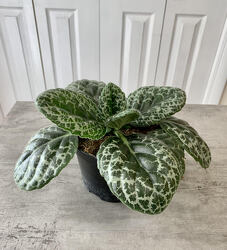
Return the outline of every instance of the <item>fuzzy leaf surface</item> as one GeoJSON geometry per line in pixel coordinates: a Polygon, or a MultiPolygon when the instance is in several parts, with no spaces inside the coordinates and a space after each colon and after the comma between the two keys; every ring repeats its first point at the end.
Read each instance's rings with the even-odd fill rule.
{"type": "Polygon", "coordinates": [[[107,119],[107,121],[106,126],[111,128],[118,129],[119,129],[125,125],[138,118],[140,114],[137,110],[133,109],[128,109],[120,112],[115,115],[114,115],[107,119]]]}
{"type": "Polygon", "coordinates": [[[105,118],[109,118],[109,117],[114,115],[126,109],[126,100],[125,95],[120,88],[116,85],[112,83],[108,83],[103,89],[101,93],[101,95],[99,99],[99,106],[105,118]]]}
{"type": "Polygon", "coordinates": [[[80,80],[73,82],[66,87],[66,89],[76,92],[81,92],[87,95],[92,98],[97,104],[99,100],[99,96],[101,95],[102,90],[105,86],[105,83],[103,82],[99,82],[94,80],[90,80],[84,79],[82,80],[80,80]]]}
{"type": "Polygon", "coordinates": [[[132,135],[127,137],[127,142],[130,148],[117,137],[110,137],[102,144],[97,154],[97,160],[100,173],[106,181],[112,193],[124,204],[130,208],[137,211],[148,214],[157,214],[163,211],[168,205],[178,186],[179,181],[184,173],[184,162],[182,149],[177,145],[173,144],[173,142],[169,145],[168,135],[162,129],[158,132],[152,132],[146,135],[138,134],[132,135]],[[174,151],[176,147],[179,152],[175,155],[174,151]]]}
{"type": "Polygon", "coordinates": [[[101,112],[97,106],[92,100],[91,98],[79,92],[75,92],[68,90],[57,88],[59,89],[54,89],[48,90],[39,95],[36,101],[36,103],[41,113],[42,113],[50,120],[55,123],[59,127],[83,138],[99,139],[105,135],[106,129],[102,121],[102,116],[101,112]]]}
{"type": "Polygon", "coordinates": [[[78,137],[67,132],[61,129],[56,126],[51,126],[42,129],[38,131],[36,135],[32,137],[25,149],[23,153],[17,162],[14,172],[14,177],[15,181],[19,188],[23,189],[28,191],[41,188],[48,183],[61,172],[62,169],[67,165],[74,155],[77,150],[78,144],[78,137]]]}
{"type": "Polygon", "coordinates": [[[146,127],[154,124],[158,124],[161,120],[166,118],[181,110],[184,105],[186,100],[186,96],[184,91],[178,88],[169,87],[163,86],[159,87],[155,86],[145,86],[147,87],[142,87],[130,94],[127,100],[127,108],[136,109],[141,112],[141,116],[136,120],[132,122],[132,125],[139,127],[146,127]]]}
{"type": "Polygon", "coordinates": [[[186,121],[173,117],[167,118],[169,119],[163,120],[160,124],[160,126],[171,136],[175,138],[178,142],[182,144],[183,148],[197,161],[198,161],[203,168],[208,168],[210,164],[211,160],[211,154],[208,146],[204,140],[200,137],[196,130],[189,125],[186,121]]]}

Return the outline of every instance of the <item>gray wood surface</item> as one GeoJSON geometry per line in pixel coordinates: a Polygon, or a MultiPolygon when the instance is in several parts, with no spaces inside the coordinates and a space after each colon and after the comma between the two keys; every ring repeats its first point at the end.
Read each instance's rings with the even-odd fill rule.
{"type": "Polygon", "coordinates": [[[177,116],[186,120],[199,131],[201,135],[207,142],[211,149],[212,155],[212,164],[208,170],[202,169],[187,155],[185,175],[169,207],[162,214],[153,216],[145,215],[132,211],[120,203],[116,204],[103,202],[87,191],[83,185],[76,157],[71,162],[69,166],[64,169],[58,177],[42,189],[29,192],[19,190],[14,183],[13,176],[14,165],[28,140],[38,129],[51,123],[39,113],[31,102],[18,102],[0,126],[0,249],[71,249],[96,250],[100,249],[113,250],[181,249],[227,249],[227,106],[187,105],[177,116]]]}

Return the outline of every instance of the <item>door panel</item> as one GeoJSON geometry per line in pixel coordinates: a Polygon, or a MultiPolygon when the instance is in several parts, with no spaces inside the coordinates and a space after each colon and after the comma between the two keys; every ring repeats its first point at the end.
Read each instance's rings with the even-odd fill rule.
{"type": "Polygon", "coordinates": [[[183,0],[179,1],[175,0],[168,0],[166,10],[163,31],[156,79],[155,81],[156,85],[167,85],[180,87],[186,91],[188,98],[188,103],[202,103],[214,59],[225,20],[227,5],[227,0],[218,0],[214,2],[213,0],[183,0]]]}
{"type": "Polygon", "coordinates": [[[165,2],[164,0],[142,0],[138,2],[137,0],[100,0],[100,79],[106,82],[111,81],[120,85],[127,94],[141,86],[152,84],[154,83],[159,47],[165,2]]]}
{"type": "Polygon", "coordinates": [[[2,39],[0,39],[0,73],[1,77],[0,82],[0,99],[2,112],[2,116],[6,116],[16,102],[16,98],[14,88],[12,79],[10,73],[5,53],[3,46],[2,39]]]}
{"type": "MultiPolygon", "coordinates": [[[[223,104],[222,101],[222,97],[224,89],[227,84],[227,31],[227,19],[226,17],[225,23],[219,43],[217,51],[210,75],[205,94],[203,100],[203,104],[223,104]]],[[[227,86],[225,92],[225,96],[227,97],[227,86]]]]}
{"type": "Polygon", "coordinates": [[[4,117],[3,109],[2,111],[1,102],[0,105],[0,126],[3,121],[4,117]]]}
{"type": "Polygon", "coordinates": [[[67,0],[63,1],[47,0],[35,0],[35,8],[42,55],[47,88],[64,87],[71,82],[82,78],[93,79],[99,79],[99,11],[98,0],[67,0]]]}
{"type": "Polygon", "coordinates": [[[1,89],[0,94],[0,100],[4,114],[7,114],[15,101],[26,101],[34,99],[39,93],[45,89],[45,85],[42,70],[41,60],[39,52],[39,48],[35,24],[34,14],[32,6],[32,1],[28,0],[16,0],[8,1],[2,0],[0,3],[0,67],[0,76],[1,74],[0,85],[1,89]]]}

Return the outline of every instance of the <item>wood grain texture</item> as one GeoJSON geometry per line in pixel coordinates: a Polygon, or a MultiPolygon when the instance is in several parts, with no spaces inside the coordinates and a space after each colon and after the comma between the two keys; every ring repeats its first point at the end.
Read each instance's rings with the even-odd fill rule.
{"type": "Polygon", "coordinates": [[[211,167],[207,170],[201,169],[191,157],[187,156],[186,171],[180,186],[168,208],[162,214],[153,216],[140,214],[130,210],[120,203],[105,203],[87,191],[83,185],[76,157],[71,162],[69,166],[65,168],[59,176],[43,189],[30,192],[20,191],[14,183],[13,176],[14,165],[29,138],[39,129],[50,124],[35,108],[32,102],[18,102],[0,127],[0,249],[80,249],[84,250],[117,249],[139,249],[143,250],[158,249],[226,249],[227,241],[227,170],[226,166],[227,158],[227,143],[226,139],[227,129],[227,106],[217,106],[187,105],[177,116],[188,121],[192,126],[196,128],[211,148],[212,158],[211,167]]]}

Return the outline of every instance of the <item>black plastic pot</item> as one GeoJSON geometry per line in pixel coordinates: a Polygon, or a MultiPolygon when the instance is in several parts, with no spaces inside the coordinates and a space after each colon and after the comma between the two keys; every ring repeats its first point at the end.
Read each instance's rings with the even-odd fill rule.
{"type": "Polygon", "coordinates": [[[120,202],[111,192],[106,182],[102,176],[101,176],[97,167],[97,158],[87,153],[78,150],[77,155],[80,167],[83,180],[84,183],[89,192],[90,192],[96,195],[101,199],[108,202],[120,202]]]}

